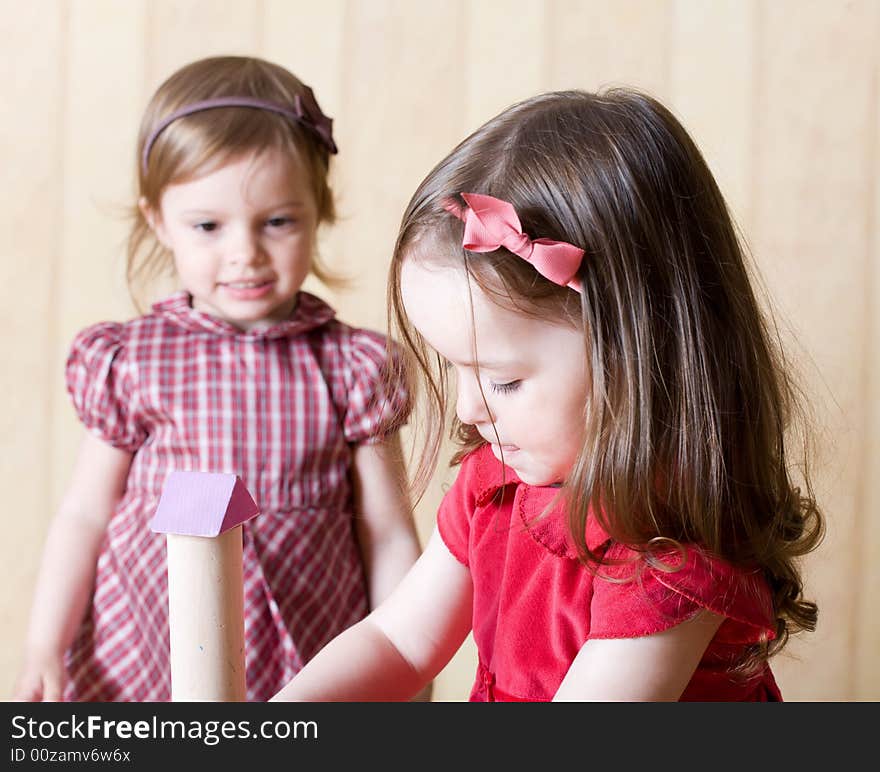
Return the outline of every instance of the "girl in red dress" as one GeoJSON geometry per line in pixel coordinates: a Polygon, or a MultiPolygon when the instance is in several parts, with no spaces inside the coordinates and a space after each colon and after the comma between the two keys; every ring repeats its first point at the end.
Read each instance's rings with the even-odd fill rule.
{"type": "Polygon", "coordinates": [[[781,700],[769,661],[793,632],[814,629],[818,608],[805,597],[797,560],[818,545],[824,523],[802,466],[794,483],[787,432],[796,401],[773,328],[764,321],[724,199],[700,153],[678,121],[656,100],[631,90],[612,90],[599,94],[574,91],[543,94],[512,106],[465,139],[424,179],[405,212],[391,268],[389,301],[414,372],[428,382],[428,451],[419,481],[432,469],[447,415],[448,379],[454,375],[458,477],[441,504],[437,527],[422,557],[386,602],[327,646],[276,699],[406,699],[441,670],[471,630],[479,659],[472,700],[781,700]]]}
{"type": "Polygon", "coordinates": [[[323,645],[385,598],[420,554],[396,435],[410,402],[402,381],[390,378],[385,337],[344,324],[324,301],[300,289],[308,273],[327,275],[315,261],[317,226],[335,219],[327,169],[335,149],[330,119],[323,115],[310,89],[284,68],[252,57],[221,57],[193,62],[172,75],[155,93],[143,117],[137,151],[139,198],[129,251],[129,278],[174,265],[181,290],[132,322],[96,324],[76,335],[67,364],[67,387],[86,430],[71,483],[49,533],[35,596],[24,664],[14,691],[18,700],[157,701],[171,698],[165,537],[149,529],[166,477],[176,469],[239,474],[262,512],[243,527],[247,699],[264,701],[282,687],[323,645]]]}

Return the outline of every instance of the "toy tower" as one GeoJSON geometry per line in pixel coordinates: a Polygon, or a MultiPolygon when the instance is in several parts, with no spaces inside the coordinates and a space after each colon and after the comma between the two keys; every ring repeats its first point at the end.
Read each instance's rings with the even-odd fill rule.
{"type": "Polygon", "coordinates": [[[166,533],[168,583],[172,701],[246,701],[241,524],[259,514],[258,508],[240,478],[233,474],[175,471],[166,480],[156,512],[150,524],[152,531],[166,533]]]}

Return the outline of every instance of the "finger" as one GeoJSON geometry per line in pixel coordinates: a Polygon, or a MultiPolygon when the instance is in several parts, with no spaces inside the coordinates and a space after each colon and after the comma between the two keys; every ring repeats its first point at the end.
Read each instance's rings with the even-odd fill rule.
{"type": "Polygon", "coordinates": [[[42,694],[41,682],[37,679],[27,679],[16,684],[12,697],[13,701],[32,702],[37,702],[41,700],[42,694]]]}
{"type": "Polygon", "coordinates": [[[45,678],[43,681],[42,697],[42,701],[47,702],[54,702],[61,701],[62,691],[60,682],[56,679],[45,678]]]}

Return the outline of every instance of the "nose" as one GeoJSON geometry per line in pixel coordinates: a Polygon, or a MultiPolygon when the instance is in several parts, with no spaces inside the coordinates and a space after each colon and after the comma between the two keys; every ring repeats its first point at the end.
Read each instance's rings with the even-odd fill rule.
{"type": "Polygon", "coordinates": [[[474,425],[493,422],[494,418],[484,399],[484,395],[480,388],[479,382],[474,373],[459,374],[457,382],[456,414],[462,423],[474,425]]]}
{"type": "Polygon", "coordinates": [[[247,228],[240,228],[231,237],[231,242],[229,246],[229,259],[232,264],[237,265],[248,265],[258,263],[263,259],[263,253],[259,238],[254,232],[247,228]]]}

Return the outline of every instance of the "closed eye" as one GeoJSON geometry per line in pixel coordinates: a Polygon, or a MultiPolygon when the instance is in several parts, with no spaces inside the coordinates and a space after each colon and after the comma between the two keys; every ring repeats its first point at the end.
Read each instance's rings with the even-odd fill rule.
{"type": "Polygon", "coordinates": [[[493,391],[497,393],[509,393],[518,389],[523,381],[520,380],[515,380],[505,383],[500,383],[490,382],[490,386],[493,391]]]}
{"type": "Polygon", "coordinates": [[[289,226],[293,224],[294,222],[293,218],[285,216],[280,216],[278,217],[272,217],[267,220],[267,225],[272,228],[281,228],[289,226]]]}

